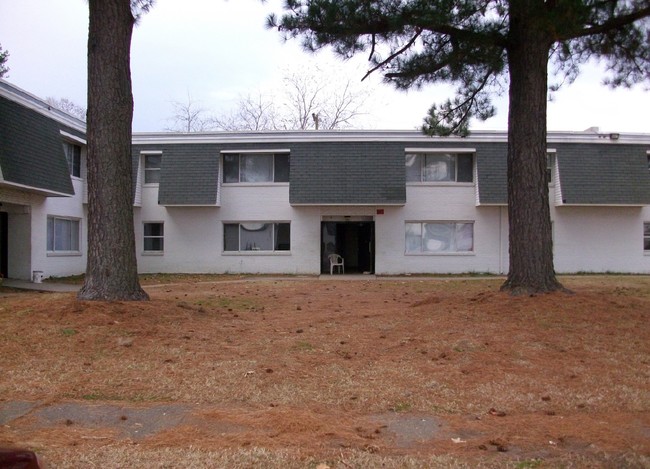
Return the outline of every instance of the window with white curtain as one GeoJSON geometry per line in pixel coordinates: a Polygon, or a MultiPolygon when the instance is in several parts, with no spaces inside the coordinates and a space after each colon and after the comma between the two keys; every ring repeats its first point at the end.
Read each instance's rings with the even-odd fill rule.
{"type": "Polygon", "coordinates": [[[244,153],[240,154],[223,154],[223,183],[240,183],[289,182],[289,154],[285,153],[244,153]]]}
{"type": "Polygon", "coordinates": [[[290,251],[290,223],[256,222],[244,222],[240,223],[224,223],[224,251],[290,251]]]}
{"type": "Polygon", "coordinates": [[[473,252],[474,248],[474,243],[473,222],[407,222],[405,225],[405,252],[409,254],[416,253],[448,253],[473,252]]]}
{"type": "Polygon", "coordinates": [[[473,158],[471,154],[457,153],[406,153],[406,182],[473,182],[473,158]]]}
{"type": "Polygon", "coordinates": [[[47,252],[69,252],[78,253],[80,250],[80,220],[76,219],[65,218],[52,216],[47,216],[47,252]]]}

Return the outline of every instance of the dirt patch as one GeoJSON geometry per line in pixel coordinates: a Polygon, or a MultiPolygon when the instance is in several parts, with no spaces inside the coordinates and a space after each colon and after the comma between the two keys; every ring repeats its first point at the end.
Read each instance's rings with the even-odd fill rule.
{"type": "Polygon", "coordinates": [[[153,301],[141,303],[77,302],[72,294],[6,293],[0,306],[0,445],[23,445],[38,449],[57,467],[78,467],[66,455],[82,454],[89,467],[125,467],[117,459],[112,462],[103,449],[109,444],[116,458],[135,461],[144,456],[176,468],[181,455],[195,458],[194,467],[210,467],[209,460],[234,468],[233,457],[245,467],[254,459],[263,467],[308,467],[323,463],[333,467],[427,467],[432,465],[462,467],[484,466],[551,467],[561,464],[597,467],[644,467],[650,454],[650,279],[646,277],[580,277],[562,279],[575,293],[514,298],[498,292],[499,280],[322,281],[301,279],[169,284],[147,287],[153,301]]]}

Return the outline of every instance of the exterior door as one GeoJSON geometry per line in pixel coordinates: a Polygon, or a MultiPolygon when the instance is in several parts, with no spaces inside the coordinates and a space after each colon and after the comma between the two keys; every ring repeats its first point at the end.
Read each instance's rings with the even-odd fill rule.
{"type": "Polygon", "coordinates": [[[335,253],[341,255],[344,260],[346,273],[374,273],[374,222],[366,221],[349,221],[344,222],[334,221],[329,221],[321,223],[321,273],[329,273],[329,254],[335,253]]]}

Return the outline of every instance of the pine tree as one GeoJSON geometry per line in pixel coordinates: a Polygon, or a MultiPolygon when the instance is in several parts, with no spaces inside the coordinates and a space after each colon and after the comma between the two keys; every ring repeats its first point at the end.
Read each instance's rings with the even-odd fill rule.
{"type": "Polygon", "coordinates": [[[469,118],[485,119],[495,114],[490,97],[501,89],[509,89],[508,138],[508,195],[510,270],[502,289],[517,294],[555,291],[563,288],[556,278],[554,270],[548,188],[546,177],[546,121],[549,63],[569,81],[577,76],[580,66],[593,57],[606,61],[608,70],[607,83],[613,86],[630,86],[650,78],[650,3],[646,0],[433,0],[287,0],[285,13],[281,18],[269,17],[269,26],[277,27],[289,37],[301,37],[307,51],[330,45],[341,56],[348,57],[361,52],[369,53],[373,71],[382,70],[386,80],[402,90],[430,83],[443,82],[457,84],[456,96],[441,105],[433,105],[422,129],[430,135],[468,134],[469,118]]]}
{"type": "Polygon", "coordinates": [[[9,52],[7,50],[3,50],[1,44],[0,45],[0,78],[4,77],[8,73],[10,69],[8,68],[6,64],[8,61],[9,56],[9,52]]]}
{"type": "Polygon", "coordinates": [[[77,297],[83,300],[147,300],[148,296],[141,287],[138,279],[134,231],[131,151],[133,104],[130,64],[130,51],[132,32],[137,16],[133,13],[150,6],[150,2],[126,0],[89,0],[88,73],[88,102],[87,125],[88,157],[88,256],[85,282],[77,297]]]}

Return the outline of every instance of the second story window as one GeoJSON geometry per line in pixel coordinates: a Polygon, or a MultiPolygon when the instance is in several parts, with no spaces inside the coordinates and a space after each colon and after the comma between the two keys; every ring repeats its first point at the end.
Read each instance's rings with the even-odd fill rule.
{"type": "Polygon", "coordinates": [[[160,181],[160,173],[162,154],[145,154],[144,157],[144,184],[158,184],[160,181]]]}
{"type": "Polygon", "coordinates": [[[547,162],[546,169],[546,176],[548,184],[553,184],[553,178],[555,162],[556,158],[555,157],[555,150],[547,152],[547,156],[546,161],[547,162]]]}
{"type": "Polygon", "coordinates": [[[223,183],[240,183],[289,182],[289,154],[285,153],[244,153],[240,154],[223,154],[223,183]]]}
{"type": "Polygon", "coordinates": [[[76,144],[68,142],[63,142],[64,151],[68,165],[69,169],[70,175],[76,177],[81,177],[81,147],[76,144]]]}
{"type": "Polygon", "coordinates": [[[406,182],[473,182],[473,160],[471,154],[455,153],[406,153],[406,182]]]}

